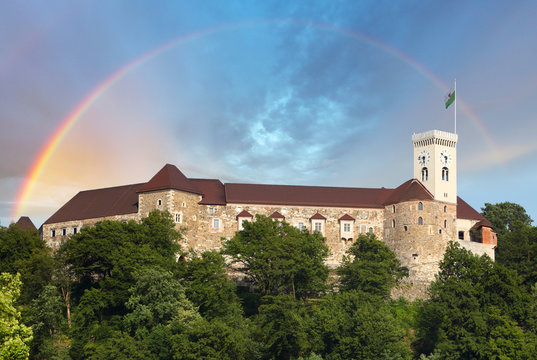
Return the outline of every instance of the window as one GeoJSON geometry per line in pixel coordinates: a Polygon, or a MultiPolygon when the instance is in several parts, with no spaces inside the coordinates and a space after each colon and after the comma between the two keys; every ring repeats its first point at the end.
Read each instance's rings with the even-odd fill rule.
{"type": "Polygon", "coordinates": [[[304,230],[305,229],[305,225],[304,222],[298,222],[297,224],[297,228],[301,230],[304,230]]]}
{"type": "Polygon", "coordinates": [[[395,220],[392,220],[392,227],[395,228],[395,220]]]}
{"type": "Polygon", "coordinates": [[[444,228],[447,228],[447,220],[444,220],[444,228]]]}
{"type": "Polygon", "coordinates": [[[373,232],[373,228],[371,227],[369,227],[369,233],[372,234],[373,232]]]}
{"type": "Polygon", "coordinates": [[[62,228],[62,236],[66,236],[67,234],[67,229],[66,228],[62,228]]]}
{"type": "Polygon", "coordinates": [[[449,181],[449,171],[447,167],[443,167],[445,168],[442,168],[442,180],[447,181],[449,181]]]}
{"type": "Polygon", "coordinates": [[[214,229],[219,229],[220,227],[220,220],[215,218],[214,220],[213,218],[212,224],[214,229]]]}
{"type": "Polygon", "coordinates": [[[182,202],[182,207],[186,207],[186,203],[184,202],[182,202]]]}
{"type": "Polygon", "coordinates": [[[420,217],[418,219],[418,225],[423,225],[423,219],[424,218],[420,217]]]}
{"type": "Polygon", "coordinates": [[[460,240],[464,240],[464,231],[459,231],[458,233],[458,237],[460,240]]]}
{"type": "Polygon", "coordinates": [[[314,231],[318,232],[322,232],[322,223],[320,222],[315,222],[314,225],[314,231]]]}
{"type": "Polygon", "coordinates": [[[76,230],[78,230],[77,227],[73,227],[73,234],[77,234],[78,231],[76,230]]]}
{"type": "Polygon", "coordinates": [[[210,207],[208,209],[209,214],[212,215],[214,214],[214,208],[210,207]]]}
{"type": "Polygon", "coordinates": [[[446,214],[447,210],[447,206],[444,206],[444,211],[446,214]]]}
{"type": "Polygon", "coordinates": [[[51,231],[51,237],[55,237],[56,235],[56,231],[57,230],[53,229],[51,231]]]}
{"type": "Polygon", "coordinates": [[[423,181],[427,181],[428,179],[428,169],[425,167],[423,167],[421,172],[422,180],[423,181]]]}
{"type": "Polygon", "coordinates": [[[343,231],[346,232],[350,232],[351,230],[351,225],[348,223],[344,223],[343,226],[343,231]]]}
{"type": "Polygon", "coordinates": [[[404,229],[404,231],[408,231],[408,228],[405,224],[404,229]]]}
{"type": "Polygon", "coordinates": [[[420,202],[418,204],[418,210],[423,210],[423,204],[424,203],[420,202]]]}
{"type": "Polygon", "coordinates": [[[393,205],[392,208],[392,212],[395,213],[396,211],[395,205],[393,205]]]}
{"type": "Polygon", "coordinates": [[[175,213],[175,222],[178,223],[182,223],[182,213],[175,213]]]}
{"type": "Polygon", "coordinates": [[[160,206],[162,205],[162,200],[160,199],[157,200],[157,205],[160,206]]]}
{"type": "Polygon", "coordinates": [[[442,234],[442,229],[439,229],[439,234],[442,234]]]}

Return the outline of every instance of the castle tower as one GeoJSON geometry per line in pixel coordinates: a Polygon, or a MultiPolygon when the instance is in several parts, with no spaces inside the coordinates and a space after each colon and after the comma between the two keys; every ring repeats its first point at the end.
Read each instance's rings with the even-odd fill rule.
{"type": "Polygon", "coordinates": [[[433,194],[435,200],[455,204],[457,203],[457,166],[456,147],[458,136],[457,134],[436,130],[413,134],[412,138],[414,149],[414,178],[420,180],[425,187],[433,194]]]}

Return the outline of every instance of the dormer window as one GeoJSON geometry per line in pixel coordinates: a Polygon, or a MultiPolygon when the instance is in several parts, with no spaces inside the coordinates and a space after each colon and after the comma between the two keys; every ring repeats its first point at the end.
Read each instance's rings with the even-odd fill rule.
{"type": "Polygon", "coordinates": [[[422,182],[429,180],[428,179],[428,169],[427,167],[423,167],[421,172],[422,180],[421,178],[422,182]]]}
{"type": "Polygon", "coordinates": [[[311,226],[311,231],[314,232],[318,232],[322,234],[324,236],[325,225],[326,219],[325,217],[318,213],[317,213],[310,218],[311,226]]]}
{"type": "Polygon", "coordinates": [[[447,181],[449,181],[449,171],[447,167],[443,167],[442,170],[442,180],[447,181]]]}
{"type": "Polygon", "coordinates": [[[237,220],[237,226],[239,231],[244,229],[244,222],[248,221],[252,221],[253,217],[254,216],[247,211],[245,209],[238,214],[236,218],[237,220]]]}
{"type": "Polygon", "coordinates": [[[354,236],[353,231],[353,227],[355,219],[349,215],[348,214],[344,214],[343,216],[339,218],[340,228],[340,237],[348,239],[353,237],[354,236]]]}

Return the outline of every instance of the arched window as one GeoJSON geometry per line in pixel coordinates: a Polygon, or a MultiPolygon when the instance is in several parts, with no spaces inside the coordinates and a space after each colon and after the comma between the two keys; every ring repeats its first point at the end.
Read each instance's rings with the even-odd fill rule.
{"type": "Polygon", "coordinates": [[[423,219],[424,218],[420,217],[418,219],[418,225],[423,225],[423,219]]]}
{"type": "Polygon", "coordinates": [[[162,200],[160,199],[157,200],[157,205],[160,206],[162,205],[162,200]]]}
{"type": "Polygon", "coordinates": [[[444,206],[444,211],[446,214],[447,210],[447,206],[444,206]]]}
{"type": "Polygon", "coordinates": [[[442,170],[442,180],[447,181],[449,181],[449,171],[447,167],[443,167],[442,170]]]}
{"type": "Polygon", "coordinates": [[[395,228],[395,220],[392,220],[392,227],[395,228]]]}
{"type": "Polygon", "coordinates": [[[420,202],[418,204],[418,210],[423,210],[423,204],[424,203],[420,202]]]}
{"type": "Polygon", "coordinates": [[[444,220],[444,228],[447,228],[447,220],[444,220]]]}
{"type": "Polygon", "coordinates": [[[395,205],[393,205],[392,208],[392,212],[395,213],[396,211],[395,205]]]}
{"type": "Polygon", "coordinates": [[[427,167],[423,167],[421,172],[422,180],[423,181],[427,181],[428,179],[428,171],[427,167]]]}

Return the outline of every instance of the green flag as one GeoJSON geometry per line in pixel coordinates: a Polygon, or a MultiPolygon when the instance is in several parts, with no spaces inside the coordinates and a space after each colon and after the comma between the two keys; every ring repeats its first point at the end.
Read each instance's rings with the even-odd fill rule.
{"type": "Polygon", "coordinates": [[[449,93],[448,94],[445,100],[445,108],[447,109],[455,100],[455,91],[449,93]]]}

